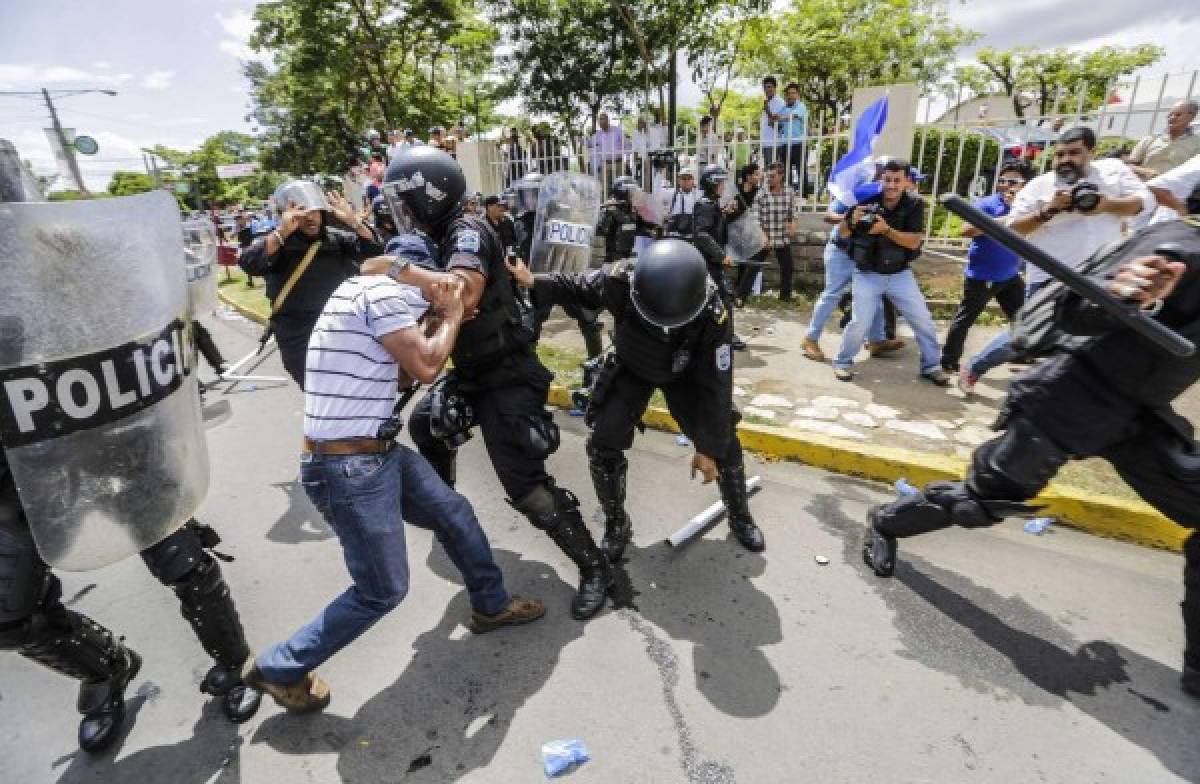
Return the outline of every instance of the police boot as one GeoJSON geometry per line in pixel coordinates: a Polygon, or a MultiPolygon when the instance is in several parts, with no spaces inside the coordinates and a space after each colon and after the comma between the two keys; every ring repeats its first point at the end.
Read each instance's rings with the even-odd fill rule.
{"type": "Polygon", "coordinates": [[[729,525],[735,537],[741,545],[751,552],[761,552],[765,550],[765,539],[761,530],[756,524],[749,510],[744,465],[740,463],[735,466],[719,466],[718,481],[721,496],[726,508],[729,525]]]}
{"type": "Polygon", "coordinates": [[[1184,571],[1185,597],[1182,606],[1186,643],[1181,684],[1184,691],[1200,699],[1200,534],[1193,533],[1183,548],[1186,558],[1184,571]]]}
{"type": "Polygon", "coordinates": [[[621,558],[632,535],[632,524],[624,506],[626,494],[627,459],[622,455],[616,460],[607,460],[589,455],[589,467],[595,490],[605,517],[605,531],[600,547],[609,562],[616,562],[621,558]]]}
{"type": "Polygon", "coordinates": [[[585,343],[585,349],[589,359],[596,357],[602,354],[604,350],[603,345],[603,325],[599,322],[590,322],[592,323],[581,322],[580,326],[585,343]]]}
{"type": "Polygon", "coordinates": [[[585,620],[595,615],[604,605],[607,593],[612,586],[613,580],[607,561],[583,521],[577,499],[567,490],[551,485],[541,485],[513,506],[526,515],[534,526],[545,531],[564,553],[576,564],[580,571],[580,584],[571,604],[571,616],[578,620],[585,620]]]}
{"type": "Polygon", "coordinates": [[[78,744],[85,752],[98,752],[110,746],[119,735],[125,716],[125,690],[140,669],[142,661],[140,656],[117,640],[112,633],[87,617],[58,605],[46,614],[39,613],[26,623],[25,632],[26,643],[18,649],[22,655],[64,675],[81,680],[76,707],[83,716],[78,731],[78,744]]]}
{"type": "Polygon", "coordinates": [[[991,526],[1008,516],[1017,515],[1027,516],[1036,513],[1036,509],[1022,502],[990,499],[983,500],[964,483],[939,481],[927,484],[920,492],[904,496],[891,503],[873,507],[868,514],[868,528],[863,547],[863,560],[879,577],[890,577],[894,573],[897,550],[897,538],[909,537],[942,529],[955,524],[970,528],[991,526]]]}
{"type": "Polygon", "coordinates": [[[218,564],[208,553],[204,553],[205,559],[181,581],[172,586],[180,600],[182,614],[191,626],[202,647],[216,661],[200,685],[201,692],[220,698],[223,711],[229,720],[240,724],[255,715],[261,702],[261,692],[245,685],[241,677],[242,666],[251,655],[237,610],[218,564]]]}
{"type": "Polygon", "coordinates": [[[208,330],[198,322],[193,321],[193,328],[194,339],[198,351],[218,376],[223,375],[227,370],[227,363],[208,330]]]}

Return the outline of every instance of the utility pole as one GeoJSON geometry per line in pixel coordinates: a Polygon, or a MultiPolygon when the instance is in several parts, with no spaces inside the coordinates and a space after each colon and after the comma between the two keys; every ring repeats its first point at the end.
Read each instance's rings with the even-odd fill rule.
{"type": "Polygon", "coordinates": [[[53,127],[63,153],[66,157],[70,170],[76,182],[78,190],[86,197],[91,195],[86,187],[76,160],[74,147],[67,140],[48,90],[42,87],[41,92],[51,117],[53,127]]]}

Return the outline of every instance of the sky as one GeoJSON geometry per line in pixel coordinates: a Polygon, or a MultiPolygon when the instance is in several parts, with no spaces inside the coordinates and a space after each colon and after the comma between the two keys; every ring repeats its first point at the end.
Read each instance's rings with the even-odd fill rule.
{"type": "MultiPolygon", "coordinates": [[[[89,187],[102,190],[114,170],[143,170],[140,148],[158,144],[187,149],[221,129],[251,131],[245,119],[249,103],[239,61],[253,55],[245,44],[252,30],[253,0],[107,0],[103,3],[72,0],[3,0],[3,23],[0,27],[0,92],[39,89],[100,88],[118,91],[115,97],[98,94],[62,98],[57,107],[64,126],[94,137],[100,145],[96,156],[78,156],[89,187]]],[[[1017,0],[970,0],[948,6],[957,22],[985,33],[978,46],[1006,47],[1024,45],[1087,48],[1108,44],[1157,43],[1167,50],[1166,58],[1150,70],[1156,74],[1200,68],[1194,42],[1200,38],[1200,4],[1178,0],[1017,0]]],[[[53,157],[43,129],[49,126],[44,105],[36,98],[0,95],[0,138],[10,139],[41,174],[54,171],[53,157]]],[[[699,92],[689,84],[680,92],[685,104],[698,100],[699,92]]]]}

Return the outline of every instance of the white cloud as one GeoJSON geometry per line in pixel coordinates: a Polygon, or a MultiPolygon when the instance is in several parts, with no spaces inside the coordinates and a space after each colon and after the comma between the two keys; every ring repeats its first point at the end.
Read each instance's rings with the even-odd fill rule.
{"type": "Polygon", "coordinates": [[[110,63],[106,61],[100,60],[92,63],[90,67],[101,70],[108,69],[112,67],[110,63]]]}
{"type": "Polygon", "coordinates": [[[175,75],[175,71],[171,70],[155,70],[146,75],[143,79],[141,85],[144,89],[159,90],[163,90],[170,87],[175,75]]]}
{"type": "Polygon", "coordinates": [[[215,16],[218,23],[227,37],[220,41],[218,45],[220,50],[240,60],[251,60],[258,56],[256,52],[248,46],[248,40],[255,30],[256,24],[252,13],[245,10],[236,10],[227,15],[218,12],[215,16]]]}
{"type": "Polygon", "coordinates": [[[88,86],[105,87],[119,86],[133,79],[133,75],[126,73],[112,74],[85,70],[68,66],[45,66],[38,64],[8,64],[0,63],[0,85],[7,89],[22,87],[37,87],[48,84],[73,83],[84,83],[88,86]]]}

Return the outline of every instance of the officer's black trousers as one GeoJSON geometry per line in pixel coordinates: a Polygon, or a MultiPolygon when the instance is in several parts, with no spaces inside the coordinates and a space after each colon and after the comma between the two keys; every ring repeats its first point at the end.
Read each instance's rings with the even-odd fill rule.
{"type": "MultiPolygon", "coordinates": [[[[551,414],[545,411],[546,398],[552,376],[531,351],[509,357],[493,369],[481,374],[466,374],[453,370],[459,378],[459,390],[470,402],[491,462],[499,480],[511,500],[520,501],[537,487],[546,485],[552,480],[545,467],[545,460],[556,446],[557,431],[551,414]]],[[[410,416],[410,435],[420,451],[444,479],[453,485],[455,451],[431,435],[429,427],[429,397],[420,401],[410,416]]]]}
{"type": "MultiPolygon", "coordinates": [[[[633,443],[635,430],[656,387],[633,373],[627,367],[618,368],[599,402],[593,400],[593,423],[588,449],[599,456],[611,456],[629,449],[633,443]]],[[[689,380],[670,383],[661,387],[669,410],[685,435],[694,440],[697,430],[707,427],[716,412],[704,410],[697,403],[692,388],[693,381],[689,380]]],[[[730,418],[728,445],[723,455],[709,455],[722,467],[737,467],[743,464],[743,453],[736,434],[736,424],[740,417],[735,410],[730,418]]]]}

